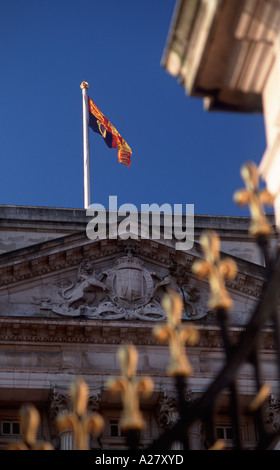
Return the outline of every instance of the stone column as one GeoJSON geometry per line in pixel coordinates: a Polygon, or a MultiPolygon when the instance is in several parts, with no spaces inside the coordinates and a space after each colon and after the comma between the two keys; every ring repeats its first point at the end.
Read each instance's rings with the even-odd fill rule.
{"type": "MultiPolygon", "coordinates": [[[[74,450],[74,438],[72,430],[67,430],[60,432],[57,431],[56,420],[59,414],[68,414],[71,409],[70,399],[68,395],[59,393],[53,388],[51,391],[49,399],[49,413],[53,429],[56,428],[57,436],[59,440],[59,444],[60,450],[74,450]]],[[[90,395],[88,402],[88,412],[91,413],[97,411],[99,408],[101,393],[100,391],[90,395]]]]}
{"type": "MultiPolygon", "coordinates": [[[[49,412],[51,421],[53,425],[57,430],[56,424],[56,420],[59,414],[64,413],[69,413],[70,406],[70,402],[69,397],[65,394],[60,394],[53,388],[50,395],[49,402],[49,412]]],[[[60,450],[73,450],[73,434],[71,430],[67,431],[60,432],[56,431],[60,442],[60,450]]]]}
{"type": "Polygon", "coordinates": [[[60,444],[60,450],[73,450],[74,446],[73,445],[73,433],[69,431],[59,432],[60,444]]]}

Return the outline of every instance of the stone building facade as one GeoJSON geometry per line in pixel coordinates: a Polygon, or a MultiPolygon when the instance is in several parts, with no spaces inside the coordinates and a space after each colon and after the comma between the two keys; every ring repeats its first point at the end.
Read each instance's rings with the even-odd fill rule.
{"type": "MultiPolygon", "coordinates": [[[[85,210],[29,207],[0,206],[0,449],[20,439],[18,411],[22,403],[32,402],[40,412],[41,420],[38,438],[51,442],[55,449],[70,449],[74,447],[71,432],[59,432],[56,426],[57,414],[70,411],[69,386],[76,377],[82,377],[89,386],[89,410],[100,412],[106,422],[102,434],[91,441],[90,448],[121,449],[126,445],[119,423],[121,408],[120,395],[113,396],[108,389],[108,378],[121,375],[116,353],[121,344],[132,342],[138,350],[138,374],[151,377],[154,383],[154,390],[148,398],[140,399],[146,426],[140,437],[141,448],[146,447],[156,436],[177,420],[177,398],[173,379],[165,373],[170,358],[168,346],[159,342],[153,334],[154,326],[165,322],[166,318],[161,302],[166,287],[173,287],[180,295],[184,303],[183,324],[195,324],[201,337],[195,346],[187,346],[187,353],[193,368],[193,374],[188,380],[185,395],[190,404],[204,392],[224,363],[225,357],[220,332],[215,315],[207,306],[209,287],[206,281],[197,279],[191,270],[194,261],[204,258],[198,239],[205,229],[214,229],[220,237],[222,254],[231,255],[238,265],[238,276],[232,281],[228,281],[227,286],[234,303],[229,319],[231,340],[237,341],[262,293],[264,281],[264,267],[254,240],[248,233],[249,219],[244,217],[195,216],[194,243],[192,249],[185,251],[176,250],[174,240],[136,238],[91,240],[85,235],[89,219],[85,210]]],[[[279,402],[276,366],[271,359],[274,351],[271,327],[268,323],[263,332],[260,345],[265,377],[271,388],[266,410],[268,426],[279,427],[279,402]]],[[[245,407],[256,393],[249,364],[240,371],[238,385],[244,408],[242,434],[245,448],[251,449],[256,439],[254,420],[245,407]]],[[[233,437],[227,409],[227,394],[224,393],[217,408],[216,425],[217,438],[223,437],[230,449],[233,437]]],[[[198,421],[192,428],[191,443],[192,449],[202,449],[208,446],[203,428],[198,421]]],[[[272,235],[272,244],[277,236],[272,235]]]]}
{"type": "Polygon", "coordinates": [[[259,171],[266,183],[268,189],[274,196],[276,223],[280,225],[280,140],[279,113],[280,39],[279,33],[280,21],[280,0],[177,0],[162,63],[168,72],[179,79],[189,95],[203,98],[205,110],[250,113],[263,113],[264,117],[267,147],[259,163],[259,171]]]}

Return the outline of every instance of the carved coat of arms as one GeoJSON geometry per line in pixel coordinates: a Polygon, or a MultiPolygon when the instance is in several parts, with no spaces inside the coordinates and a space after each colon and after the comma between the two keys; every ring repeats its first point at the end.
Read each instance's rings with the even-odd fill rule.
{"type": "Polygon", "coordinates": [[[140,259],[131,257],[123,257],[118,260],[115,267],[108,273],[107,282],[110,297],[112,301],[117,302],[123,307],[139,306],[144,305],[147,303],[153,291],[153,280],[151,275],[148,270],[143,267],[143,263],[140,259]]]}
{"type": "MultiPolygon", "coordinates": [[[[112,268],[105,270],[96,270],[93,260],[87,259],[83,260],[79,267],[76,282],[63,278],[55,283],[56,298],[61,298],[61,302],[52,302],[51,298],[34,299],[34,303],[40,304],[40,308],[44,310],[50,310],[55,314],[74,317],[84,316],[101,320],[120,319],[130,319],[154,321],[164,320],[165,314],[161,305],[161,296],[164,286],[175,286],[171,278],[167,275],[162,277],[146,269],[142,260],[129,254],[117,259],[112,268]]],[[[182,292],[187,313],[185,319],[196,316],[197,319],[206,314],[202,312],[195,308],[192,302],[188,302],[185,298],[186,293],[182,292]]]]}

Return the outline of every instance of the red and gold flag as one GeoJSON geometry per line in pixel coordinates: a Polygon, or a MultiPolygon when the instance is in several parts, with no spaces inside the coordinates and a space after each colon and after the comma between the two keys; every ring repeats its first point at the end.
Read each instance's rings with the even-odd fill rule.
{"type": "Polygon", "coordinates": [[[118,158],[119,162],[129,166],[131,162],[130,158],[132,153],[131,149],[116,129],[102,113],[91,99],[88,96],[89,122],[89,126],[94,132],[98,133],[102,136],[106,143],[109,148],[118,148],[118,158]]]}

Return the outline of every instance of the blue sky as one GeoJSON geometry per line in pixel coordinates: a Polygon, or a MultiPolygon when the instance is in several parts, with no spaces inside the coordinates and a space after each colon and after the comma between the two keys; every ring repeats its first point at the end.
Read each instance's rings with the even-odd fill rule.
{"type": "Polygon", "coordinates": [[[201,100],[187,97],[184,89],[160,66],[176,0],[82,0],[0,0],[0,54],[1,60],[0,89],[0,149],[1,161],[0,184],[0,204],[83,208],[82,98],[80,84],[84,79],[90,84],[89,95],[132,148],[132,162],[129,168],[118,163],[117,150],[108,148],[101,137],[90,130],[91,202],[99,203],[107,207],[110,194],[118,196],[118,204],[131,203],[140,209],[142,203],[194,204],[195,214],[232,215],[247,215],[246,211],[237,207],[232,201],[232,193],[243,185],[240,175],[240,166],[247,160],[260,161],[266,145],[262,116],[225,113],[206,113],[201,100]]]}

